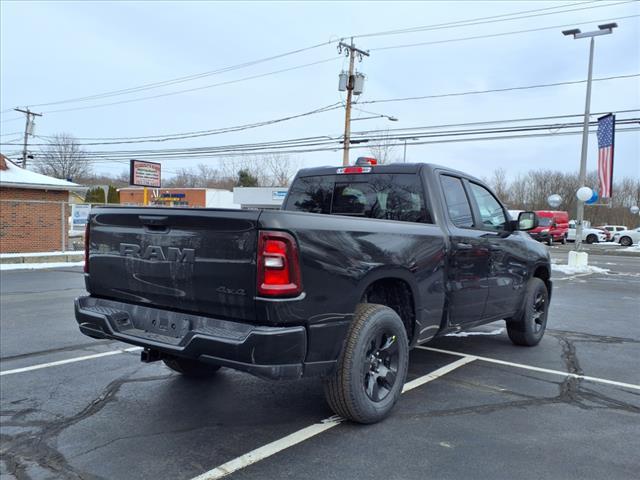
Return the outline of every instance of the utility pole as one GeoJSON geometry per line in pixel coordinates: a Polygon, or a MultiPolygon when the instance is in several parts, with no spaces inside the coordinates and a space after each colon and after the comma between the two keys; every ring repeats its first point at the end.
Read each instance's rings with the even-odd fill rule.
{"type": "MultiPolygon", "coordinates": [[[[598,26],[599,30],[584,33],[579,29],[566,30],[562,32],[565,36],[572,36],[576,39],[586,38],[590,38],[589,63],[588,68],[587,85],[585,105],[580,166],[579,175],[579,187],[585,186],[587,165],[588,139],[589,131],[590,109],[594,46],[594,37],[604,35],[611,34],[614,28],[618,26],[615,22],[598,26]]],[[[582,242],[584,215],[584,201],[578,199],[577,205],[575,249],[577,251],[581,250],[582,242]]]]}
{"type": "Polygon", "coordinates": [[[347,95],[345,111],[344,143],[343,150],[343,165],[345,166],[349,165],[350,128],[351,120],[351,107],[354,84],[354,71],[355,55],[357,54],[361,62],[363,56],[369,56],[369,53],[355,47],[352,36],[350,44],[339,42],[338,51],[340,54],[344,49],[345,55],[349,57],[349,69],[346,90],[347,88],[347,95]]]}
{"type": "Polygon", "coordinates": [[[26,119],[24,137],[22,157],[22,168],[26,168],[28,152],[27,151],[28,140],[28,136],[33,134],[34,121],[33,117],[38,116],[42,116],[42,114],[37,113],[30,111],[28,107],[25,109],[16,108],[13,110],[26,114],[26,119]]]}

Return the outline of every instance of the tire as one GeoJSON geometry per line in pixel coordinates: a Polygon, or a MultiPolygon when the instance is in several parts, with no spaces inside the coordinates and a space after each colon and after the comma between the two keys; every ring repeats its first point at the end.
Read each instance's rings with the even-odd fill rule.
{"type": "Polygon", "coordinates": [[[332,410],[338,415],[358,423],[368,424],[377,422],[385,418],[390,412],[401,394],[407,374],[409,351],[407,334],[403,322],[394,310],[386,306],[374,304],[360,304],[357,308],[334,373],[325,379],[324,388],[327,401],[332,410]]]}
{"type": "Polygon", "coordinates": [[[567,240],[566,236],[562,236],[561,240],[561,244],[564,245],[568,244],[567,243],[567,240]]]}
{"type": "Polygon", "coordinates": [[[541,279],[534,277],[529,280],[525,293],[524,303],[522,309],[517,316],[506,320],[507,332],[509,337],[513,344],[523,346],[535,346],[540,342],[544,335],[547,323],[549,299],[548,292],[545,284],[541,279]]]}
{"type": "Polygon", "coordinates": [[[547,239],[546,243],[548,246],[552,246],[553,244],[553,237],[551,236],[547,239]]]}
{"type": "Polygon", "coordinates": [[[632,243],[633,243],[631,238],[627,236],[624,236],[620,238],[619,243],[623,246],[628,247],[632,245],[632,243]]]}
{"type": "Polygon", "coordinates": [[[213,376],[220,368],[220,366],[207,364],[199,362],[200,361],[184,358],[173,357],[169,358],[164,358],[163,363],[170,369],[187,377],[198,378],[207,378],[213,376]]]}
{"type": "Polygon", "coordinates": [[[586,238],[586,243],[589,244],[597,243],[598,241],[598,239],[596,235],[594,234],[589,234],[586,238]]]}

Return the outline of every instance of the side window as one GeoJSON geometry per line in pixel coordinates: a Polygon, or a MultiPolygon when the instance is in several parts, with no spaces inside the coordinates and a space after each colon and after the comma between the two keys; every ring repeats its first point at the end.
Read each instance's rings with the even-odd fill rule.
{"type": "Polygon", "coordinates": [[[441,183],[443,190],[449,216],[454,225],[461,228],[469,228],[473,227],[473,218],[470,205],[463,186],[462,181],[458,178],[445,175],[441,175],[441,183]]]}
{"type": "Polygon", "coordinates": [[[359,216],[372,218],[421,223],[432,223],[431,216],[426,208],[424,199],[422,186],[417,175],[397,174],[399,175],[376,174],[370,175],[358,182],[344,182],[336,181],[333,194],[331,213],[336,215],[359,216]]]}
{"type": "MultiPolygon", "coordinates": [[[[486,188],[474,183],[470,183],[472,194],[474,197],[478,206],[482,224],[482,227],[500,231],[505,229],[506,225],[506,220],[503,208],[493,195],[486,188]]],[[[551,219],[546,218],[547,225],[551,225],[551,219]]]]}

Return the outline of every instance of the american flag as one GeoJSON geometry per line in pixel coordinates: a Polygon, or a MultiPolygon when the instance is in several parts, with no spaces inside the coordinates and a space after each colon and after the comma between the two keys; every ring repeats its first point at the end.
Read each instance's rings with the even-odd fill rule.
{"type": "Polygon", "coordinates": [[[598,145],[598,174],[600,185],[601,198],[611,198],[612,192],[613,163],[614,159],[615,116],[612,113],[598,118],[598,127],[597,131],[598,145]]]}

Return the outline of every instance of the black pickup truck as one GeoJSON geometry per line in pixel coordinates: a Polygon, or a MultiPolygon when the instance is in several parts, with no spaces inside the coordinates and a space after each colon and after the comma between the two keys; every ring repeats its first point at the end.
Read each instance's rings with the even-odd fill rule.
{"type": "Polygon", "coordinates": [[[92,210],[87,228],[85,277],[88,294],[75,300],[75,315],[81,331],[92,338],[120,340],[143,348],[142,361],[162,360],[169,368],[189,376],[208,377],[224,366],[272,379],[323,376],[327,401],[337,414],[357,422],[370,423],[385,418],[399,397],[405,380],[410,348],[444,334],[503,319],[513,344],[535,346],[544,334],[552,285],[548,251],[523,231],[535,228],[538,219],[533,212],[522,212],[514,222],[498,199],[480,180],[460,172],[430,164],[371,165],[361,161],[356,166],[311,168],[299,171],[280,210],[247,210],[125,207],[100,207],[92,210]]]}

